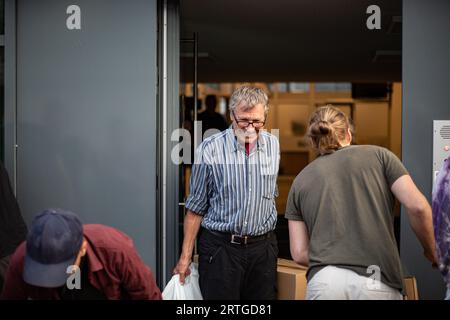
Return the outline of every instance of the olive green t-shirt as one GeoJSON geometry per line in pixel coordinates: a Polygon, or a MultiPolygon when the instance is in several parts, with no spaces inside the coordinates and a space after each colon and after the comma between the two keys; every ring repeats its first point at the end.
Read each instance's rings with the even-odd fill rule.
{"type": "Polygon", "coordinates": [[[285,215],[287,219],[304,221],[309,235],[309,260],[308,281],[322,268],[329,265],[350,269],[361,275],[369,277],[373,275],[373,269],[368,272],[368,267],[374,265],[380,268],[382,282],[394,288],[403,290],[402,269],[393,229],[393,210],[395,199],[391,191],[392,184],[400,177],[409,174],[398,158],[391,151],[377,146],[362,145],[344,147],[331,154],[318,157],[300,172],[294,181],[289,193],[285,215]]]}

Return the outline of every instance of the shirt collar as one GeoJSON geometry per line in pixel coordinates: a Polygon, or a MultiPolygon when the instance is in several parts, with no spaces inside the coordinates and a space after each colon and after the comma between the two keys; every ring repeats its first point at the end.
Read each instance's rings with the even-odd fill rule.
{"type": "MultiPolygon", "coordinates": [[[[238,141],[231,124],[230,126],[227,130],[226,135],[226,141],[228,148],[230,152],[236,152],[239,148],[243,148],[243,147],[239,145],[238,141]]],[[[260,151],[265,152],[266,148],[265,138],[263,136],[261,131],[258,135],[257,144],[257,150],[260,151]]]]}

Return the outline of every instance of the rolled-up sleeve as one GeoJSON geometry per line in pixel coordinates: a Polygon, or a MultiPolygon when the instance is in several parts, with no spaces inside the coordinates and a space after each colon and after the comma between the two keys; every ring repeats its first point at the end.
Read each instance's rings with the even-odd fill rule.
{"type": "Polygon", "coordinates": [[[289,220],[304,221],[303,215],[301,209],[300,199],[299,192],[297,185],[297,181],[298,177],[297,177],[292,185],[289,193],[287,202],[286,207],[285,218],[289,220]]]}
{"type": "Polygon", "coordinates": [[[209,166],[207,162],[207,158],[206,149],[204,146],[200,145],[196,152],[196,159],[192,167],[192,171],[190,179],[190,193],[186,201],[185,207],[196,214],[200,215],[204,215],[208,212],[209,204],[208,195],[210,191],[209,188],[211,175],[209,166]]]}

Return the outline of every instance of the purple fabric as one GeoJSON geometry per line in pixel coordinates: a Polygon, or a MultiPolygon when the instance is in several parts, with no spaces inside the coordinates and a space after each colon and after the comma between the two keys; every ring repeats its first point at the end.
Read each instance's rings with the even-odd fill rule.
{"type": "Polygon", "coordinates": [[[432,202],[434,233],[436,242],[436,248],[439,261],[439,269],[448,287],[450,286],[450,275],[449,271],[450,265],[450,191],[449,187],[450,175],[450,160],[446,160],[436,179],[433,190],[432,202]]]}

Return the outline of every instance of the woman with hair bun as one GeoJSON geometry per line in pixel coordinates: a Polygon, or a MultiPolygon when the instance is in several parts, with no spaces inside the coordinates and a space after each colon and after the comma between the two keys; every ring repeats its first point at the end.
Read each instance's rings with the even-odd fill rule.
{"type": "Polygon", "coordinates": [[[317,151],[318,157],[300,172],[294,181],[289,194],[285,216],[289,221],[290,246],[292,258],[298,263],[309,266],[308,273],[307,299],[402,299],[403,287],[403,279],[401,263],[393,230],[393,209],[396,197],[406,208],[411,225],[424,249],[424,255],[432,264],[436,264],[435,244],[433,234],[431,208],[423,194],[419,191],[401,162],[393,153],[383,147],[368,145],[352,145],[352,129],[351,122],[343,112],[329,105],[317,109],[310,119],[307,135],[313,148],[317,151]]]}

